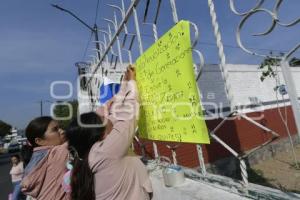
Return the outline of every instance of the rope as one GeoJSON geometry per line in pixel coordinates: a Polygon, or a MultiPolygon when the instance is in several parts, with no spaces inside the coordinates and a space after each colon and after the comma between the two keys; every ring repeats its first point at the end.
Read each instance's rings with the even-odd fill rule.
{"type": "MultiPolygon", "coordinates": [[[[231,92],[231,87],[227,80],[228,78],[228,71],[226,68],[226,59],[224,51],[224,49],[218,23],[214,5],[213,0],[208,0],[208,4],[210,11],[210,15],[212,20],[212,24],[215,37],[217,42],[218,52],[219,57],[221,61],[220,63],[220,67],[223,80],[224,80],[226,93],[227,94],[231,111],[233,110],[233,96],[231,92]]],[[[246,164],[242,158],[239,158],[240,162],[240,166],[242,179],[245,187],[248,185],[248,177],[246,164]]]]}
{"type": "Polygon", "coordinates": [[[210,15],[212,20],[212,24],[215,37],[217,42],[218,52],[219,57],[221,61],[220,66],[222,77],[225,83],[225,87],[226,93],[228,96],[229,103],[232,110],[233,106],[232,104],[233,102],[233,96],[231,92],[231,88],[229,83],[228,82],[228,71],[226,68],[226,59],[224,51],[224,49],[222,41],[218,23],[213,1],[212,0],[208,0],[208,4],[210,9],[210,15]]]}
{"type": "Polygon", "coordinates": [[[247,186],[249,182],[248,183],[248,178],[247,167],[244,160],[242,159],[240,159],[240,164],[241,174],[244,186],[247,186]]]}

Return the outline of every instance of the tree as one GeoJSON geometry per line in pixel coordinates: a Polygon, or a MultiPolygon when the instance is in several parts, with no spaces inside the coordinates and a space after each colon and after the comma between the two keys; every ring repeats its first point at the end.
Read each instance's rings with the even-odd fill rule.
{"type": "Polygon", "coordinates": [[[4,122],[0,120],[0,136],[2,137],[8,134],[8,132],[9,134],[12,127],[11,125],[4,122]]]}
{"type": "MultiPolygon", "coordinates": [[[[273,69],[274,66],[280,67],[281,65],[280,66],[281,59],[280,58],[266,57],[258,68],[263,70],[261,77],[260,76],[261,81],[264,81],[265,78],[270,77],[275,77],[276,75],[275,71],[273,69]]],[[[290,67],[296,67],[300,66],[300,59],[293,57],[289,62],[290,67]]],[[[281,54],[282,57],[285,54],[281,54]]],[[[272,56],[272,53],[269,54],[272,56]]]]}
{"type": "MultiPolygon", "coordinates": [[[[75,118],[77,116],[78,108],[78,102],[77,100],[74,100],[66,102],[69,103],[72,105],[72,110],[70,111],[68,106],[63,104],[59,105],[59,103],[58,101],[58,105],[56,105],[53,112],[54,112],[56,118],[67,118],[70,114],[71,111],[72,113],[72,118],[75,118]]],[[[71,121],[71,119],[67,119],[69,120],[58,120],[62,128],[66,129],[70,123],[71,121]]]]}
{"type": "Polygon", "coordinates": [[[261,74],[260,80],[263,81],[266,79],[264,78],[271,77],[275,77],[276,75],[275,71],[273,69],[274,66],[280,66],[280,61],[282,60],[278,58],[274,58],[269,57],[265,58],[259,67],[259,69],[260,69],[264,70],[262,72],[262,76],[261,74]]]}

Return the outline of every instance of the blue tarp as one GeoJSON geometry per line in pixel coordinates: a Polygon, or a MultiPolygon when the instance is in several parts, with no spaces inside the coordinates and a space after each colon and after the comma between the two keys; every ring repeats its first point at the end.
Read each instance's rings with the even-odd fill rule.
{"type": "Polygon", "coordinates": [[[112,83],[105,85],[106,84],[102,84],[100,88],[100,103],[103,104],[105,103],[113,97],[120,89],[120,84],[116,83],[112,83]]]}

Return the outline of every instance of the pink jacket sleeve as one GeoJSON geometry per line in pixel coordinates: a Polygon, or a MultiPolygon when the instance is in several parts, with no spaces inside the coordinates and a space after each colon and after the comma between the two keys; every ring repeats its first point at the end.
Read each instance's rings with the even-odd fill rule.
{"type": "MultiPolygon", "coordinates": [[[[132,142],[135,133],[136,123],[138,115],[139,110],[139,106],[137,94],[136,82],[132,80],[123,85],[119,93],[114,97],[113,102],[108,111],[108,116],[105,116],[113,123],[113,129],[104,140],[95,145],[95,148],[93,148],[93,151],[100,151],[107,154],[111,157],[119,158],[125,156],[132,142]]],[[[91,160],[96,159],[97,154],[91,157],[91,160]]]]}
{"type": "Polygon", "coordinates": [[[53,192],[49,195],[54,197],[50,199],[61,199],[55,197],[61,196],[65,196],[64,192],[61,186],[63,180],[63,176],[66,171],[65,165],[68,157],[68,144],[66,141],[64,144],[53,147],[49,152],[27,176],[23,178],[22,183],[22,189],[25,195],[29,195],[35,198],[45,195],[48,191],[52,190],[53,192]]]}

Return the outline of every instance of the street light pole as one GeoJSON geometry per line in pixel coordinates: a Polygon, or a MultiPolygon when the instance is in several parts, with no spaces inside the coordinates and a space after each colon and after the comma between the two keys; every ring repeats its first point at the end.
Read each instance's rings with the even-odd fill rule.
{"type": "Polygon", "coordinates": [[[59,10],[67,13],[74,17],[76,19],[86,27],[94,34],[96,43],[96,49],[98,50],[97,53],[97,54],[99,61],[101,57],[100,52],[99,38],[98,33],[98,28],[96,23],[95,22],[94,27],[92,27],[90,26],[77,16],[72,12],[57,5],[51,4],[53,7],[59,10]]]}

